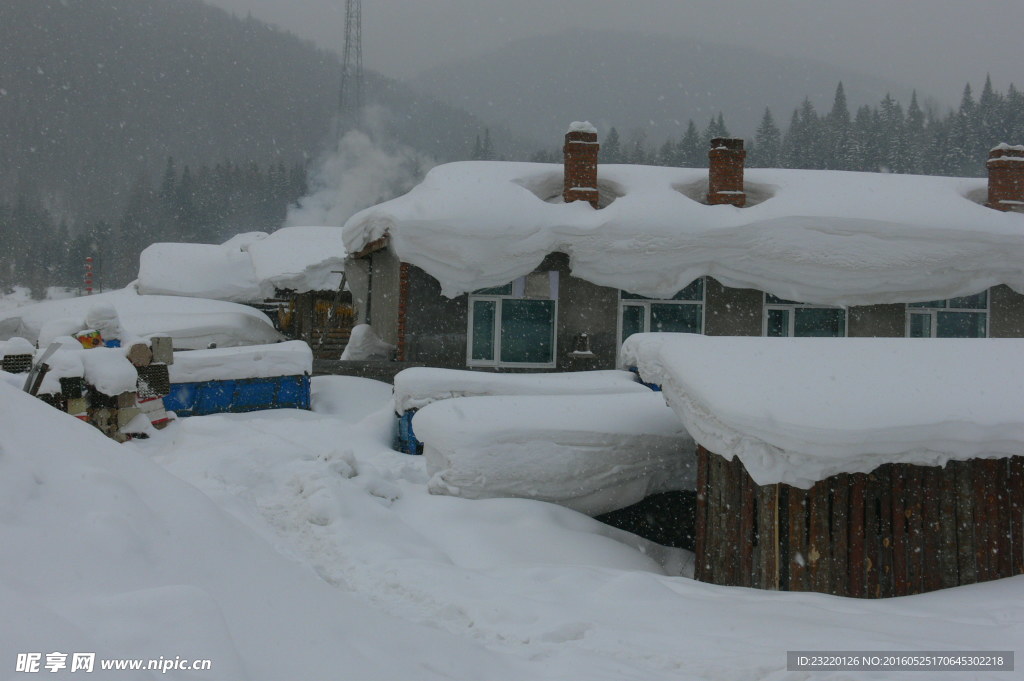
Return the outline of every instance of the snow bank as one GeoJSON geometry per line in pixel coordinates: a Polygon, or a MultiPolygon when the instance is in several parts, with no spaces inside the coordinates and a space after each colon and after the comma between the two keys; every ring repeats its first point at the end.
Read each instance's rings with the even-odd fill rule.
{"type": "MultiPolygon", "coordinates": [[[[478,678],[482,668],[499,680],[531,677],[520,664],[451,635],[384,615],[317,577],[309,568],[277,553],[268,542],[215,506],[207,496],[159,468],[139,452],[110,442],[95,429],[0,382],[0,539],[6,556],[0,563],[0,610],[9,614],[0,624],[0,655],[12,669],[18,652],[59,652],[96,652],[97,660],[113,658],[211,659],[211,678],[261,680],[333,678],[342,670],[347,677],[366,680],[478,678]]],[[[125,679],[195,679],[196,672],[124,672],[125,679]]]]}
{"type": "Polygon", "coordinates": [[[250,302],[272,297],[277,289],[290,289],[302,292],[313,290],[336,290],[340,284],[345,257],[340,227],[301,226],[284,228],[270,234],[259,232],[241,234],[220,245],[177,243],[157,243],[145,248],[140,257],[138,289],[141,294],[183,296],[241,302],[250,302]]]}
{"type": "Polygon", "coordinates": [[[473,498],[520,497],[557,503],[589,515],[597,515],[631,505],[656,492],[695,488],[695,445],[660,395],[644,388],[644,394],[565,396],[500,396],[459,398],[430,404],[417,413],[414,422],[417,436],[423,443],[431,493],[473,498]]]}
{"type": "Polygon", "coordinates": [[[458,397],[496,395],[575,395],[649,392],[648,388],[639,383],[635,373],[615,370],[558,373],[504,374],[487,372],[416,367],[404,370],[396,374],[394,381],[395,411],[400,414],[411,409],[419,409],[435,401],[458,397]]]}
{"type": "Polygon", "coordinates": [[[340,359],[346,361],[362,361],[374,359],[388,359],[397,347],[384,341],[369,324],[358,324],[352,328],[349,340],[341,355],[340,359]]]}
{"type": "Polygon", "coordinates": [[[972,294],[1002,282],[1024,293],[1024,215],[991,210],[966,197],[985,189],[985,180],[833,171],[746,169],[747,189],[769,197],[759,204],[744,208],[704,205],[690,196],[701,196],[708,170],[617,165],[599,167],[600,182],[615,186],[618,199],[599,211],[583,203],[548,202],[530,190],[562,172],[559,166],[503,162],[461,162],[435,167],[411,193],[355,214],[344,226],[346,248],[353,253],[387,233],[396,255],[438,279],[446,296],[505,283],[534,270],[549,252],[567,252],[574,275],[594,283],[655,297],[670,297],[700,276],[711,275],[728,286],[757,288],[784,298],[822,304],[845,305],[923,301],[972,294]]]}
{"type": "Polygon", "coordinates": [[[88,328],[87,319],[95,307],[104,310],[108,305],[113,308],[125,336],[144,339],[157,335],[171,336],[177,349],[207,348],[211,343],[226,347],[276,342],[284,338],[273,327],[268,317],[254,308],[229,302],[172,296],[139,295],[133,287],[89,296],[42,302],[0,312],[0,339],[22,336],[32,341],[38,340],[48,322],[59,321],[58,327],[47,330],[58,335],[73,318],[81,321],[80,329],[88,328]]]}
{"type": "Polygon", "coordinates": [[[175,353],[174,363],[169,366],[170,379],[172,383],[186,383],[216,380],[230,380],[250,378],[264,378],[312,374],[313,355],[310,347],[303,341],[288,341],[282,343],[234,348],[219,348],[175,353]]]}
{"type": "Polygon", "coordinates": [[[868,472],[886,462],[942,466],[946,461],[1024,455],[1024,343],[1021,339],[853,339],[710,337],[686,334],[637,334],[623,343],[622,363],[638,366],[643,379],[662,384],[665,398],[700,445],[727,458],[738,456],[757,484],[785,483],[804,488],[837,473],[868,472]]]}

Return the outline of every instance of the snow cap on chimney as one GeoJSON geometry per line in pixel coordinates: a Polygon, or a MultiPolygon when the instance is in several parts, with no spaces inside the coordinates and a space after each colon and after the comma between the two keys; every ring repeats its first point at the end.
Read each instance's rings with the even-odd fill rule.
{"type": "Polygon", "coordinates": [[[744,163],[746,155],[743,138],[713,138],[711,142],[709,154],[709,185],[707,197],[707,203],[711,205],[727,204],[741,207],[745,206],[746,198],[744,190],[744,163]]]}
{"type": "Polygon", "coordinates": [[[564,160],[564,179],[563,198],[566,203],[580,200],[589,202],[596,209],[598,205],[597,172],[599,146],[596,128],[588,122],[572,122],[565,136],[565,143],[563,148],[564,160]]]}
{"type": "Polygon", "coordinates": [[[990,150],[987,165],[989,177],[987,206],[1002,211],[1017,211],[1024,212],[1024,145],[1011,145],[1002,143],[990,150]]]}

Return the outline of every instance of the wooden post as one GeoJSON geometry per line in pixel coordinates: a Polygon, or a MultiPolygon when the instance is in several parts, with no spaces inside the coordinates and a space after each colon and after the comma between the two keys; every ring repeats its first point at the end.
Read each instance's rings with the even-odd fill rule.
{"type": "Polygon", "coordinates": [[[975,525],[974,490],[972,480],[972,471],[968,462],[954,461],[950,463],[955,472],[956,480],[956,493],[957,543],[959,578],[959,584],[970,584],[978,581],[977,558],[975,552],[975,525]]]}
{"type": "Polygon", "coordinates": [[[708,482],[710,459],[710,453],[702,446],[697,447],[697,474],[695,508],[695,579],[702,581],[709,581],[706,565],[708,557],[708,549],[707,540],[708,536],[707,527],[709,522],[708,503],[708,482]]]}
{"type": "Polygon", "coordinates": [[[848,532],[849,554],[847,569],[848,588],[844,595],[855,597],[867,597],[867,584],[868,558],[866,554],[866,535],[869,527],[866,518],[867,474],[850,474],[849,515],[848,532]]]}
{"type": "Polygon", "coordinates": [[[848,595],[849,565],[849,554],[850,496],[851,476],[847,474],[840,474],[833,478],[831,491],[832,503],[831,511],[832,575],[829,592],[836,595],[848,595]]]}
{"type": "Polygon", "coordinates": [[[1008,485],[1010,504],[1010,523],[1013,549],[1012,568],[1013,574],[1024,574],[1024,456],[1014,456],[1008,463],[1008,485]]]}
{"type": "Polygon", "coordinates": [[[893,595],[900,596],[910,594],[908,578],[908,540],[906,528],[905,502],[906,488],[906,465],[893,465],[891,471],[891,540],[893,561],[892,566],[892,583],[893,595]]]}
{"type": "Polygon", "coordinates": [[[832,552],[833,546],[830,534],[830,481],[824,480],[816,483],[807,493],[809,507],[808,512],[808,589],[827,594],[830,590],[832,566],[832,552]]]}

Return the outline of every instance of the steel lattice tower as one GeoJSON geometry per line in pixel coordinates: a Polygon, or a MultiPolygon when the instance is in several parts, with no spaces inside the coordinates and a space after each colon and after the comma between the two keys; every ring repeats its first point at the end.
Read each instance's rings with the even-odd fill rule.
{"type": "Polygon", "coordinates": [[[339,108],[343,123],[358,125],[364,103],[364,79],[362,61],[361,26],[361,0],[346,0],[344,53],[343,51],[343,66],[341,79],[339,108]]]}

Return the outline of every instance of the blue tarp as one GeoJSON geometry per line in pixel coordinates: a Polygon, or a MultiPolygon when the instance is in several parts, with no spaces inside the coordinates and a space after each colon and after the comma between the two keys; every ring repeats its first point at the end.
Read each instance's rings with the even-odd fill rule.
{"type": "Polygon", "coordinates": [[[286,408],[310,409],[310,377],[306,375],[227,380],[214,380],[201,382],[172,384],[170,392],[163,400],[166,409],[174,412],[179,416],[187,416],[286,408]]]}
{"type": "Polygon", "coordinates": [[[398,448],[401,452],[412,455],[419,455],[423,453],[423,446],[416,437],[412,425],[412,420],[416,410],[409,410],[399,416],[398,441],[399,446],[398,448]]]}

